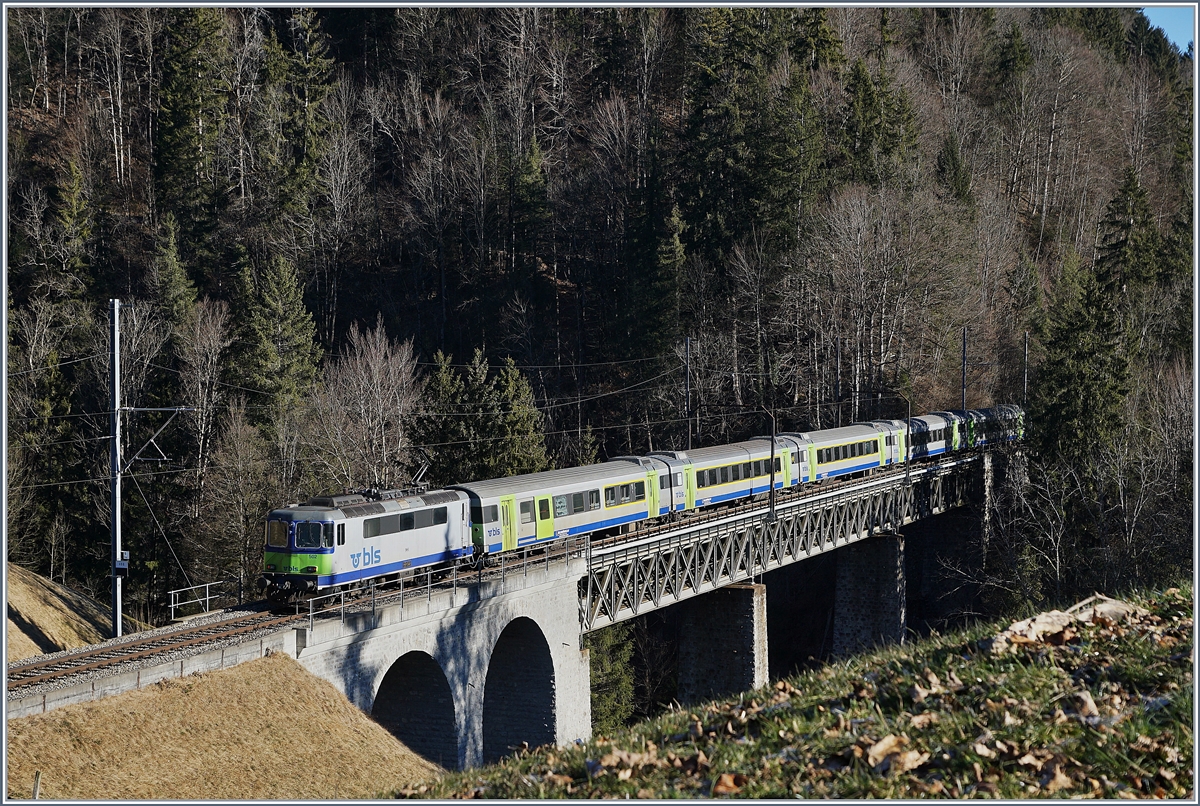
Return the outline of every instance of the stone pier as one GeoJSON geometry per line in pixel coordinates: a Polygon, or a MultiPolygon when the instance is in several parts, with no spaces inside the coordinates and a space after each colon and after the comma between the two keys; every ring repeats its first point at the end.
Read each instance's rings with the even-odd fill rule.
{"type": "Polygon", "coordinates": [[[766,606],[766,587],[762,584],[733,584],[686,602],[680,630],[678,670],[678,697],[681,702],[690,703],[764,686],[769,681],[766,606]]]}
{"type": "Polygon", "coordinates": [[[906,584],[904,554],[904,538],[900,535],[879,535],[840,548],[837,553],[837,571],[832,652],[836,656],[843,656],[878,644],[903,642],[906,630],[906,584]]]}

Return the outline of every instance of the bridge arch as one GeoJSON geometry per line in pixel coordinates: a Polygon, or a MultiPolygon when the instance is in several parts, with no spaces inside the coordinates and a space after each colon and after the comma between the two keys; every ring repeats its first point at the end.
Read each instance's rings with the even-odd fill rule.
{"type": "Polygon", "coordinates": [[[483,714],[483,762],[490,763],[511,752],[509,748],[528,742],[531,747],[555,742],[556,735],[555,679],[553,662],[547,641],[538,625],[531,618],[519,617],[508,624],[497,641],[490,658],[485,686],[483,714]]]}
{"type": "Polygon", "coordinates": [[[447,679],[440,666],[428,653],[411,650],[394,662],[385,675],[374,698],[372,717],[415,753],[448,769],[458,768],[458,738],[455,720],[454,699],[447,679]]]}

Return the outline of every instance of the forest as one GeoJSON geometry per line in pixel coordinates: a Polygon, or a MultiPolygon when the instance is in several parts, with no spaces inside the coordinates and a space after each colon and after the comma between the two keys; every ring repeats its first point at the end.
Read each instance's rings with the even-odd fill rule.
{"type": "Polygon", "coordinates": [[[1193,63],[1136,9],[603,8],[7,8],[8,559],[105,601],[109,585],[109,299],[120,299],[123,408],[189,410],[125,412],[124,547],[131,552],[126,613],[161,623],[169,590],[221,579],[254,582],[267,510],[329,490],[450,483],[588,463],[623,454],[715,444],[780,431],[960,407],[964,330],[967,407],[1024,402],[1029,410],[1028,448],[998,498],[983,590],[997,609],[1153,581],[1192,568],[1193,63]]]}

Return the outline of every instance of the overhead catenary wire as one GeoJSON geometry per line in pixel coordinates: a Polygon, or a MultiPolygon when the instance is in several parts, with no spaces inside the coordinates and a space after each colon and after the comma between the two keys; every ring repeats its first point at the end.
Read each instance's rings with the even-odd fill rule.
{"type": "Polygon", "coordinates": [[[99,353],[64,361],[59,362],[53,365],[32,368],[8,373],[7,377],[11,378],[39,371],[54,369],[64,366],[103,356],[105,354],[99,353]]]}
{"type": "Polygon", "coordinates": [[[171,552],[188,586],[192,584],[170,541],[158,520],[148,499],[141,487],[137,477],[134,475],[125,474],[127,477],[132,478],[155,524],[171,552]]]}

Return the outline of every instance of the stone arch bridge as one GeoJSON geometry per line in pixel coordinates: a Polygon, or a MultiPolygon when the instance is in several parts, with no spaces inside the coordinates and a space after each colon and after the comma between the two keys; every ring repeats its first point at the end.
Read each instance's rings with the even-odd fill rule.
{"type": "Polygon", "coordinates": [[[987,498],[991,487],[993,455],[981,454],[878,477],[781,501],[772,519],[765,503],[755,512],[710,516],[642,537],[636,533],[616,547],[592,550],[585,542],[505,568],[497,579],[456,578],[450,587],[411,587],[399,603],[316,618],[288,638],[287,647],[308,670],[330,681],[419,754],[450,769],[490,763],[522,745],[565,744],[591,736],[589,658],[581,637],[588,631],[689,600],[679,652],[680,695],[692,700],[767,683],[766,613],[763,574],[835,549],[840,551],[832,641],[835,654],[883,640],[903,640],[906,622],[903,525],[987,498]]]}

